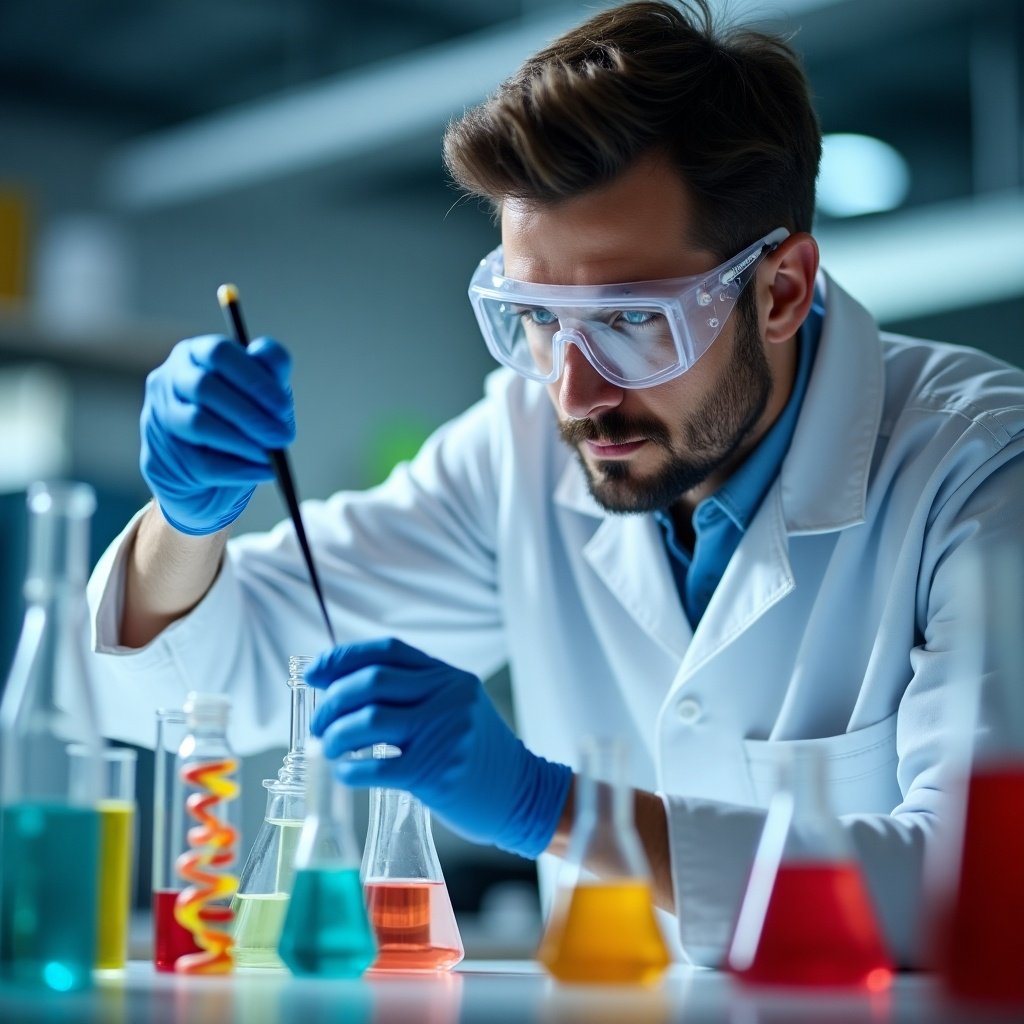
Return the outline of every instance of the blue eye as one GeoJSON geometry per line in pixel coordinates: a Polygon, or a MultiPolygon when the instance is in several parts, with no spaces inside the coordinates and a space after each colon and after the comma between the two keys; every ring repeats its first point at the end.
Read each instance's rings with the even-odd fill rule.
{"type": "Polygon", "coordinates": [[[546,309],[533,309],[524,311],[524,315],[533,323],[539,326],[548,326],[554,324],[558,318],[552,312],[546,309]]]}
{"type": "Polygon", "coordinates": [[[658,315],[652,312],[639,310],[623,310],[619,314],[626,323],[634,326],[648,323],[658,315]]]}

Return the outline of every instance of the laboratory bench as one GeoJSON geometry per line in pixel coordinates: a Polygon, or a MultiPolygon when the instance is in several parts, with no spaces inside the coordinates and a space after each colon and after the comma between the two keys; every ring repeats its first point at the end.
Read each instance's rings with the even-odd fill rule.
{"type": "Polygon", "coordinates": [[[1021,1011],[1004,1013],[943,1003],[934,978],[921,974],[899,974],[889,992],[869,997],[834,994],[799,994],[744,990],[724,973],[674,965],[652,989],[555,983],[535,961],[464,961],[452,974],[437,976],[366,976],[356,980],[300,979],[278,971],[248,970],[221,977],[191,977],[157,973],[149,962],[131,961],[125,970],[99,976],[91,992],[29,995],[0,987],[0,1024],[70,1021],[76,1024],[325,1024],[435,1024],[523,1022],[578,1022],[644,1024],[723,1022],[730,1024],[949,1024],[1022,1021],[1021,1011]]]}

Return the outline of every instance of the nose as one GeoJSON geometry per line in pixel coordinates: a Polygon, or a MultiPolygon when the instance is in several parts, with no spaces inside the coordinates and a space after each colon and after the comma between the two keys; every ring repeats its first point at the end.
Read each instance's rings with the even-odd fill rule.
{"type": "Polygon", "coordinates": [[[568,342],[565,346],[562,374],[557,384],[559,404],[563,413],[572,419],[582,419],[599,415],[619,405],[623,398],[623,389],[607,380],[593,367],[577,344],[568,342]]]}

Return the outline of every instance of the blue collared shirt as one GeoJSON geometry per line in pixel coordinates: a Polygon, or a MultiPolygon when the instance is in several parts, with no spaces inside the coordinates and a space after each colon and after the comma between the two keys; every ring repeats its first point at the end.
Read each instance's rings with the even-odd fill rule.
{"type": "Polygon", "coordinates": [[[780,416],[742,464],[718,491],[704,499],[694,509],[692,520],[695,536],[694,550],[690,552],[678,541],[670,515],[665,511],[656,512],[655,517],[662,530],[675,582],[691,627],[696,629],[729,562],[769,488],[778,474],[790,444],[807,386],[820,334],[824,310],[820,294],[816,293],[810,312],[799,334],[798,366],[792,392],[780,416]]]}

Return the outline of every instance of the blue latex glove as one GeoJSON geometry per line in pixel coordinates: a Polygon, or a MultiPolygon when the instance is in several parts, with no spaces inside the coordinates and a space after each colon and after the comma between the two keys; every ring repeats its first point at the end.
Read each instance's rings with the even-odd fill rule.
{"type": "Polygon", "coordinates": [[[246,348],[222,336],[209,335],[178,342],[165,362],[148,375],[141,418],[141,471],[166,520],[181,532],[193,535],[209,534],[224,528],[242,513],[257,483],[274,478],[265,450],[285,447],[294,440],[295,428],[292,396],[289,385],[290,357],[282,345],[268,338],[257,338],[246,348]]]}
{"type": "Polygon", "coordinates": [[[399,746],[402,756],[385,759],[342,759],[335,762],[336,776],[347,785],[403,789],[414,794],[456,832],[473,841],[492,844],[533,859],[547,848],[562,813],[572,775],[571,769],[532,754],[506,726],[475,676],[435,659],[393,638],[338,647],[320,657],[307,671],[306,680],[324,691],[310,725],[314,735],[322,737],[325,754],[332,758],[382,742],[399,746]]]}

